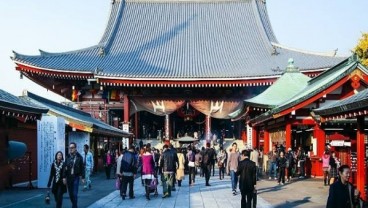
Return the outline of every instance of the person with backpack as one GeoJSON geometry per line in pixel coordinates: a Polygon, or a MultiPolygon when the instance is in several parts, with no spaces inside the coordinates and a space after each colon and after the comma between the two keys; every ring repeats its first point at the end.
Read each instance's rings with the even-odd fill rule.
{"type": "Polygon", "coordinates": [[[231,152],[228,159],[228,164],[227,171],[228,175],[230,172],[232,187],[232,191],[234,196],[237,194],[236,189],[237,189],[238,177],[235,173],[236,173],[240,159],[240,155],[237,149],[237,143],[233,142],[231,152]]]}
{"type": "Polygon", "coordinates": [[[206,146],[206,148],[204,152],[203,161],[202,159],[204,174],[205,176],[206,186],[210,186],[209,182],[211,174],[211,170],[212,160],[215,154],[213,149],[211,148],[210,147],[210,143],[207,143],[206,146]]]}
{"type": "Polygon", "coordinates": [[[189,147],[188,150],[187,157],[188,161],[189,173],[189,184],[190,186],[194,185],[195,181],[195,173],[196,163],[195,165],[196,159],[196,153],[194,148],[193,151],[191,147],[189,147]]]}
{"type": "Polygon", "coordinates": [[[165,144],[163,147],[163,152],[162,156],[160,160],[160,167],[161,165],[163,175],[162,180],[163,190],[163,194],[162,198],[171,197],[172,185],[173,187],[174,173],[175,173],[178,166],[178,161],[176,152],[175,152],[167,147],[169,146],[165,144]]]}
{"type": "Polygon", "coordinates": [[[126,196],[126,194],[128,183],[129,185],[129,196],[130,200],[135,198],[134,193],[133,186],[134,188],[134,179],[137,172],[137,161],[136,156],[134,152],[134,147],[130,146],[128,150],[123,154],[119,156],[117,166],[117,173],[116,173],[121,180],[121,182],[120,193],[123,200],[125,200],[126,196]]]}
{"type": "Polygon", "coordinates": [[[217,156],[218,165],[219,171],[219,178],[220,180],[224,179],[225,171],[225,166],[226,154],[224,149],[222,148],[224,147],[220,147],[220,150],[218,155],[217,156]]]}

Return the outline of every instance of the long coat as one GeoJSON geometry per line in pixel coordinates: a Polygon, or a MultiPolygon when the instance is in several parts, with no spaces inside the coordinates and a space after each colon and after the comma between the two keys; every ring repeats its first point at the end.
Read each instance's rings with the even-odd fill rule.
{"type": "Polygon", "coordinates": [[[177,170],[176,171],[176,179],[179,180],[183,180],[184,178],[184,173],[185,165],[184,167],[185,162],[185,158],[183,153],[177,153],[178,163],[179,165],[177,170]]]}
{"type": "Polygon", "coordinates": [[[50,187],[51,186],[52,188],[51,190],[53,194],[56,194],[57,192],[58,187],[61,186],[63,194],[64,193],[66,193],[67,189],[66,185],[63,184],[63,180],[61,179],[65,178],[64,174],[66,173],[64,171],[66,166],[65,162],[64,162],[61,169],[60,170],[60,176],[58,181],[56,181],[56,172],[55,163],[53,163],[51,164],[49,180],[48,181],[48,187],[50,187]],[[52,183],[52,187],[51,185],[51,184],[52,183]]]}
{"type": "Polygon", "coordinates": [[[237,176],[240,176],[239,181],[239,188],[242,194],[251,193],[253,193],[254,189],[254,187],[256,184],[256,167],[255,163],[248,158],[247,158],[239,162],[239,164],[236,173],[237,176]]]}

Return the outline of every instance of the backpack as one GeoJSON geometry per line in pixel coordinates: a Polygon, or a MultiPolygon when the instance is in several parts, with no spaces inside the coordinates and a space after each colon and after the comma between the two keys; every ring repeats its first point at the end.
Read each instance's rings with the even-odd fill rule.
{"type": "Polygon", "coordinates": [[[204,165],[206,165],[210,163],[210,159],[209,150],[206,150],[204,154],[203,159],[202,161],[204,165]]]}
{"type": "Polygon", "coordinates": [[[120,171],[121,173],[124,172],[132,172],[133,170],[133,166],[132,168],[134,161],[134,155],[133,155],[129,153],[125,153],[122,158],[121,163],[120,171]],[[128,159],[129,159],[129,161],[125,161],[128,159]]]}

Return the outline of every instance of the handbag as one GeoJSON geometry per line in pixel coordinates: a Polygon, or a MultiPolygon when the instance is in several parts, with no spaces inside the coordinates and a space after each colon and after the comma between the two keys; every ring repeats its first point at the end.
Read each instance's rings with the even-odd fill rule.
{"type": "Polygon", "coordinates": [[[195,167],[195,162],[189,161],[188,164],[189,167],[195,167]]]}
{"type": "Polygon", "coordinates": [[[116,179],[115,186],[117,190],[120,190],[121,182],[120,177],[117,177],[116,179]]]}
{"type": "Polygon", "coordinates": [[[219,161],[218,163],[218,167],[221,168],[223,167],[223,162],[219,161]]]}

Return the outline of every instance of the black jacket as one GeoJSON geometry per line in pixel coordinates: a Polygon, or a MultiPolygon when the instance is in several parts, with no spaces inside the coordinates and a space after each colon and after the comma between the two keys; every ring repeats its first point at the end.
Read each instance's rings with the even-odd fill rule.
{"type": "Polygon", "coordinates": [[[256,167],[255,163],[248,158],[245,159],[239,162],[238,168],[236,172],[236,175],[239,176],[239,188],[242,194],[249,193],[253,193],[254,189],[254,187],[256,184],[256,167]]]}
{"type": "Polygon", "coordinates": [[[123,155],[121,162],[120,170],[121,174],[123,172],[130,172],[134,174],[138,173],[137,172],[137,167],[138,163],[136,157],[136,156],[133,152],[129,151],[126,151],[123,155]],[[126,170],[123,169],[126,168],[126,170]]]}
{"type": "Polygon", "coordinates": [[[349,183],[351,185],[346,185],[342,184],[340,179],[334,183],[330,186],[328,199],[326,208],[349,208],[350,206],[350,200],[354,201],[353,202],[353,205],[355,205],[354,198],[354,186],[349,183]],[[351,195],[349,195],[349,186],[351,190],[351,195]]]}
{"type": "Polygon", "coordinates": [[[65,173],[64,171],[66,166],[65,163],[63,163],[60,171],[60,177],[58,181],[56,181],[56,169],[54,163],[51,164],[50,174],[48,182],[47,187],[50,187],[52,182],[52,193],[55,194],[57,193],[57,190],[58,186],[61,186],[63,194],[64,193],[66,193],[67,189],[66,185],[63,184],[63,180],[61,179],[65,178],[63,174],[65,173]]]}
{"type": "Polygon", "coordinates": [[[287,164],[286,166],[287,160],[284,156],[283,158],[279,157],[277,161],[277,166],[280,168],[286,168],[287,164]]]}
{"type": "Polygon", "coordinates": [[[163,152],[160,162],[160,167],[162,167],[162,171],[165,172],[176,172],[176,170],[178,166],[178,159],[177,155],[174,150],[170,149],[168,149],[163,152]]]}
{"type": "Polygon", "coordinates": [[[75,156],[73,156],[69,154],[65,161],[66,165],[66,167],[64,170],[64,175],[63,173],[64,178],[73,176],[71,172],[74,164],[74,176],[81,176],[83,180],[85,177],[85,168],[83,162],[83,157],[77,151],[75,156]]]}

